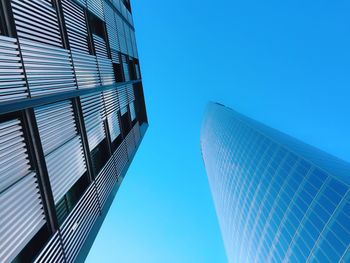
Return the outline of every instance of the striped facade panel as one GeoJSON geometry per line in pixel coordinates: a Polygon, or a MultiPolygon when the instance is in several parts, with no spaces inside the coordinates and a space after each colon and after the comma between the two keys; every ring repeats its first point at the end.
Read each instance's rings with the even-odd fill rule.
{"type": "Polygon", "coordinates": [[[124,22],[121,17],[117,14],[115,14],[116,22],[117,24],[118,36],[120,47],[120,51],[125,54],[127,54],[127,49],[126,38],[124,28],[124,22]]]}
{"type": "Polygon", "coordinates": [[[118,93],[119,102],[121,113],[121,115],[125,114],[127,111],[128,100],[127,91],[125,86],[121,87],[120,87],[117,89],[118,93]]]}
{"type": "Polygon", "coordinates": [[[104,206],[113,188],[117,182],[118,178],[118,176],[116,172],[116,169],[113,158],[110,158],[109,160],[97,176],[96,179],[97,192],[98,192],[100,202],[102,207],[104,206]]]}
{"type": "Polygon", "coordinates": [[[105,21],[107,25],[109,25],[114,26],[115,24],[114,11],[112,7],[109,3],[111,1],[105,0],[103,2],[104,13],[105,17],[105,21]]]}
{"type": "Polygon", "coordinates": [[[105,118],[105,112],[101,93],[96,93],[89,95],[81,97],[81,102],[84,119],[85,126],[88,138],[89,146],[90,151],[91,151],[104,140],[106,136],[103,121],[105,118]]]}
{"type": "Polygon", "coordinates": [[[77,256],[89,233],[100,213],[97,195],[95,185],[91,184],[86,191],[62,225],[60,229],[65,253],[67,262],[74,262],[77,256]]]}
{"type": "Polygon", "coordinates": [[[130,160],[134,152],[136,146],[134,134],[133,130],[135,127],[134,125],[134,127],[128,134],[125,138],[126,147],[127,149],[128,157],[130,160]]]}
{"type": "Polygon", "coordinates": [[[102,1],[104,0],[87,0],[87,6],[88,10],[98,17],[103,21],[105,20],[104,17],[104,13],[102,1]]]}
{"type": "Polygon", "coordinates": [[[36,1],[23,0],[12,0],[11,2],[21,50],[31,96],[39,96],[76,89],[73,67],[71,59],[70,51],[63,49],[60,31],[56,11],[51,1],[40,0],[36,1]]]}
{"type": "Polygon", "coordinates": [[[134,121],[136,118],[135,103],[134,101],[130,103],[129,102],[130,114],[131,121],[134,121]]]}
{"type": "Polygon", "coordinates": [[[86,21],[84,11],[82,7],[81,7],[72,0],[63,0],[62,2],[63,10],[68,37],[69,42],[71,51],[74,51],[80,53],[89,54],[88,34],[86,21]]]}
{"type": "Polygon", "coordinates": [[[52,46],[26,40],[20,39],[20,44],[28,83],[32,97],[67,91],[77,89],[76,85],[70,51],[61,48],[57,48],[52,46]]]}
{"type": "Polygon", "coordinates": [[[125,141],[123,141],[115,152],[114,151],[113,157],[115,164],[118,177],[119,176],[121,175],[124,169],[128,162],[128,156],[125,141]]]}
{"type": "Polygon", "coordinates": [[[11,0],[12,8],[15,20],[17,32],[19,39],[24,39],[32,41],[38,42],[52,46],[62,48],[62,42],[58,22],[56,11],[51,1],[41,0],[34,1],[28,0],[11,0]]]}
{"type": "Polygon", "coordinates": [[[37,257],[34,262],[35,263],[45,263],[49,262],[56,263],[62,263],[66,262],[65,260],[62,243],[61,244],[59,231],[57,231],[51,238],[49,241],[37,257]]]}
{"type": "Polygon", "coordinates": [[[130,56],[135,57],[134,55],[132,42],[131,35],[132,31],[130,27],[126,23],[124,24],[126,40],[127,46],[127,50],[128,50],[127,54],[130,56]]]}
{"type": "Polygon", "coordinates": [[[140,128],[138,121],[134,126],[134,127],[133,131],[136,145],[138,145],[140,141],[141,137],[140,128]]]}
{"type": "Polygon", "coordinates": [[[101,79],[103,85],[110,85],[114,83],[115,82],[114,75],[113,67],[111,59],[109,59],[107,48],[105,41],[100,37],[94,34],[93,36],[95,47],[96,54],[98,65],[100,75],[101,79]]]}
{"type": "Polygon", "coordinates": [[[16,99],[22,99],[28,97],[28,91],[26,86],[26,82],[24,76],[21,60],[19,56],[18,44],[16,39],[2,36],[0,36],[0,102],[16,99]]]}
{"type": "Polygon", "coordinates": [[[81,140],[81,139],[77,132],[74,114],[71,102],[69,101],[64,101],[40,107],[35,109],[35,113],[44,152],[52,190],[55,203],[58,203],[60,200],[74,184],[86,171],[86,167],[81,140]],[[66,156],[70,156],[69,160],[66,156]]]}
{"type": "Polygon", "coordinates": [[[120,59],[119,52],[115,50],[111,49],[111,53],[112,61],[113,63],[120,64],[120,59]]]}
{"type": "Polygon", "coordinates": [[[109,128],[109,130],[112,142],[121,134],[121,131],[119,122],[118,113],[116,112],[114,112],[109,115],[108,115],[107,119],[109,128]]]}
{"type": "Polygon", "coordinates": [[[103,92],[104,105],[106,110],[106,114],[108,115],[119,110],[119,107],[118,94],[116,89],[112,89],[103,92]]]}
{"type": "Polygon", "coordinates": [[[128,103],[130,103],[134,101],[135,100],[134,89],[133,85],[127,85],[126,88],[127,89],[128,103]]]}
{"type": "Polygon", "coordinates": [[[15,119],[13,120],[4,122],[0,124],[0,207],[1,214],[0,234],[0,262],[11,262],[41,228],[46,223],[41,198],[35,173],[31,171],[27,151],[20,120],[15,119]]]}
{"type": "Polygon", "coordinates": [[[130,81],[130,79],[129,66],[127,57],[124,55],[120,56],[122,57],[122,64],[125,80],[126,81],[130,81]]]}
{"type": "Polygon", "coordinates": [[[138,58],[138,54],[136,41],[135,32],[133,31],[131,31],[131,39],[133,50],[133,54],[134,58],[138,58]]]}
{"type": "Polygon", "coordinates": [[[101,85],[101,83],[98,66],[97,62],[97,58],[95,56],[73,51],[72,53],[72,57],[74,65],[75,72],[79,89],[96,87],[101,85]]]}

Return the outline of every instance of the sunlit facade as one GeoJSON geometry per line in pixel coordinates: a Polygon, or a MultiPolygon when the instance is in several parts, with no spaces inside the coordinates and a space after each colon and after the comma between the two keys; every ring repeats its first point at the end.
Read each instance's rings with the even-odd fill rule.
{"type": "Polygon", "coordinates": [[[201,131],[201,150],[214,201],[227,255],[230,262],[344,262],[350,262],[350,165],[332,156],[246,117],[223,105],[212,103],[207,108],[201,131]]]}
{"type": "Polygon", "coordinates": [[[0,262],[83,262],[92,244],[148,126],[134,27],[129,0],[9,0],[0,2],[0,262]]]}

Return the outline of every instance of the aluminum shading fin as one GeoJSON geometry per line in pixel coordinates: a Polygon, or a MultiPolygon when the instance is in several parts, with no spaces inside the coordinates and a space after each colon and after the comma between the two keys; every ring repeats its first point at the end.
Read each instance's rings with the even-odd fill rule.
{"type": "Polygon", "coordinates": [[[120,106],[121,111],[126,108],[128,104],[128,100],[127,91],[125,86],[121,86],[123,87],[118,87],[117,91],[118,91],[119,106],[120,106]]]}
{"type": "Polygon", "coordinates": [[[35,114],[43,147],[44,154],[47,155],[61,146],[73,138],[77,136],[77,127],[76,129],[74,114],[71,102],[69,101],[64,101],[52,104],[43,106],[35,109],[35,114]]]}
{"type": "Polygon", "coordinates": [[[33,41],[58,47],[62,47],[62,43],[58,21],[56,11],[51,2],[52,1],[38,0],[34,1],[30,0],[11,0],[11,3],[16,26],[17,32],[19,38],[33,41]]]}
{"type": "Polygon", "coordinates": [[[114,83],[115,82],[112,61],[113,60],[109,59],[107,48],[105,41],[100,37],[94,34],[93,35],[94,42],[96,54],[101,81],[103,85],[110,85],[114,83]]]}
{"type": "Polygon", "coordinates": [[[112,89],[103,92],[104,105],[106,110],[106,114],[108,115],[119,110],[119,105],[117,91],[116,89],[112,89]]]}
{"type": "Polygon", "coordinates": [[[119,176],[121,175],[124,169],[128,162],[128,157],[126,145],[125,141],[123,141],[116,151],[113,153],[113,157],[115,164],[118,177],[119,176]]]}
{"type": "Polygon", "coordinates": [[[104,11],[105,21],[107,25],[111,25],[115,27],[115,23],[114,12],[113,8],[111,7],[109,3],[111,1],[103,1],[103,5],[104,11]]]}
{"type": "Polygon", "coordinates": [[[125,136],[125,140],[127,151],[127,153],[130,160],[132,156],[136,147],[134,135],[133,130],[130,130],[130,131],[126,137],[125,136]]]}
{"type": "Polygon", "coordinates": [[[120,64],[120,60],[119,53],[117,50],[111,49],[112,62],[118,64],[120,64]]]}
{"type": "Polygon", "coordinates": [[[127,54],[127,47],[125,34],[124,27],[124,23],[121,17],[117,14],[115,14],[115,16],[117,24],[118,37],[120,46],[120,49],[122,53],[127,54]]]}
{"type": "Polygon", "coordinates": [[[88,138],[89,146],[90,152],[106,137],[105,132],[103,121],[105,118],[105,112],[103,103],[102,94],[100,93],[96,93],[89,95],[80,97],[81,102],[85,125],[88,138]]]}
{"type": "Polygon", "coordinates": [[[113,188],[117,182],[118,177],[117,174],[116,169],[113,158],[110,158],[106,164],[97,176],[96,181],[97,190],[99,197],[100,202],[102,207],[104,206],[107,199],[113,188]]]}
{"type": "Polygon", "coordinates": [[[122,64],[125,80],[126,81],[130,81],[130,78],[129,67],[127,59],[125,55],[122,55],[122,64]]]}
{"type": "Polygon", "coordinates": [[[116,22],[115,17],[115,13],[111,6],[106,2],[108,1],[104,1],[105,12],[107,31],[110,48],[115,50],[120,51],[120,49],[118,37],[118,31],[116,22]]]}
{"type": "Polygon", "coordinates": [[[47,95],[60,92],[63,92],[77,89],[76,85],[73,68],[70,51],[62,48],[58,48],[53,46],[31,41],[20,39],[20,45],[30,91],[32,96],[36,96],[47,95]]]}
{"type": "Polygon", "coordinates": [[[21,60],[19,56],[18,44],[16,39],[8,37],[0,36],[0,102],[8,101],[10,100],[28,98],[28,91],[26,86],[26,82],[24,76],[21,60]]]}
{"type": "Polygon", "coordinates": [[[73,51],[80,52],[85,54],[89,54],[88,33],[87,29],[87,25],[83,8],[81,7],[72,0],[62,0],[63,11],[65,19],[65,22],[67,30],[68,38],[70,45],[70,49],[73,51]]]}
{"type": "Polygon", "coordinates": [[[98,17],[103,21],[105,20],[104,17],[104,12],[103,7],[102,0],[87,0],[87,6],[88,10],[92,12],[92,13],[98,17]]]}
{"type": "Polygon", "coordinates": [[[131,32],[131,39],[133,50],[133,54],[135,58],[138,58],[138,54],[136,41],[135,32],[133,29],[131,32]]]}
{"type": "Polygon", "coordinates": [[[36,179],[35,173],[30,173],[23,178],[18,182],[0,194],[0,209],[1,213],[0,236],[0,262],[6,263],[11,262],[35,235],[46,222],[36,179]]]}
{"type": "Polygon", "coordinates": [[[128,100],[129,103],[133,102],[135,100],[134,89],[133,85],[127,85],[126,88],[127,88],[128,100]]]}
{"type": "Polygon", "coordinates": [[[114,112],[109,115],[108,116],[107,118],[109,129],[110,134],[112,142],[121,134],[120,126],[117,112],[114,112]]]}
{"type": "Polygon", "coordinates": [[[60,241],[59,233],[60,232],[56,231],[49,241],[34,261],[34,263],[41,263],[54,262],[61,263],[65,262],[64,254],[63,251],[63,247],[60,241]]]}
{"type": "Polygon", "coordinates": [[[96,56],[74,51],[72,51],[72,57],[76,76],[77,80],[77,84],[79,89],[90,88],[101,86],[101,81],[100,79],[98,65],[96,56]]]}
{"type": "Polygon", "coordinates": [[[131,121],[134,121],[136,119],[136,115],[134,101],[132,101],[132,103],[131,101],[129,105],[130,111],[130,115],[131,121]]]}
{"type": "Polygon", "coordinates": [[[62,225],[60,229],[61,231],[62,239],[67,262],[74,262],[79,252],[96,220],[99,217],[100,213],[97,194],[95,189],[95,185],[91,184],[86,191],[62,225]]]}
{"type": "Polygon", "coordinates": [[[55,203],[58,203],[63,196],[86,171],[86,167],[80,135],[78,135],[71,101],[63,101],[56,103],[43,106],[35,109],[35,114],[37,121],[40,136],[47,166],[51,186],[55,203]]]}
{"type": "Polygon", "coordinates": [[[21,123],[19,119],[15,119],[0,123],[0,193],[25,176],[30,173],[31,169],[29,162],[26,146],[23,135],[21,123]]]}
{"type": "Polygon", "coordinates": [[[138,122],[134,125],[133,130],[134,136],[136,145],[138,145],[140,143],[141,135],[139,123],[138,122]]]}
{"type": "Polygon", "coordinates": [[[127,52],[128,50],[127,54],[130,56],[134,57],[132,42],[131,37],[131,30],[128,24],[124,23],[125,32],[127,47],[127,52]]]}

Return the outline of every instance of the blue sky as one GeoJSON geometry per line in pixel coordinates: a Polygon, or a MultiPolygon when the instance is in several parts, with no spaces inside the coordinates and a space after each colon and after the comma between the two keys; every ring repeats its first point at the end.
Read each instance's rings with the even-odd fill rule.
{"type": "Polygon", "coordinates": [[[218,101],[264,123],[287,133],[350,162],[350,15],[350,2],[345,0],[331,1],[272,0],[262,1],[209,0],[147,1],[134,0],[132,3],[150,127],[90,253],[87,262],[154,263],[215,263],[226,262],[225,254],[207,180],[200,155],[199,134],[203,111],[208,101],[218,101]]]}

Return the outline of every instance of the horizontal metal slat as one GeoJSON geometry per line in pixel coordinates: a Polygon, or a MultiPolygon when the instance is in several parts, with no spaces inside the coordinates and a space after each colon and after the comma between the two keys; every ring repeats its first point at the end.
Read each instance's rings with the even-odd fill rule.
{"type": "Polygon", "coordinates": [[[16,39],[2,36],[0,36],[0,102],[7,101],[15,99],[28,98],[28,91],[27,89],[23,71],[18,49],[18,44],[16,39]]]}
{"type": "Polygon", "coordinates": [[[11,208],[12,216],[8,217],[2,217],[3,222],[0,226],[0,262],[11,262],[46,222],[39,192],[36,180],[36,176],[35,173],[30,173],[15,184],[0,194],[1,211],[5,211],[10,206],[11,208]],[[13,200],[22,200],[21,204],[13,205],[13,200]]]}
{"type": "Polygon", "coordinates": [[[59,262],[57,263],[65,262],[62,244],[61,244],[58,230],[51,238],[37,257],[34,262],[35,263],[45,263],[50,262],[54,263],[59,262]]]}

